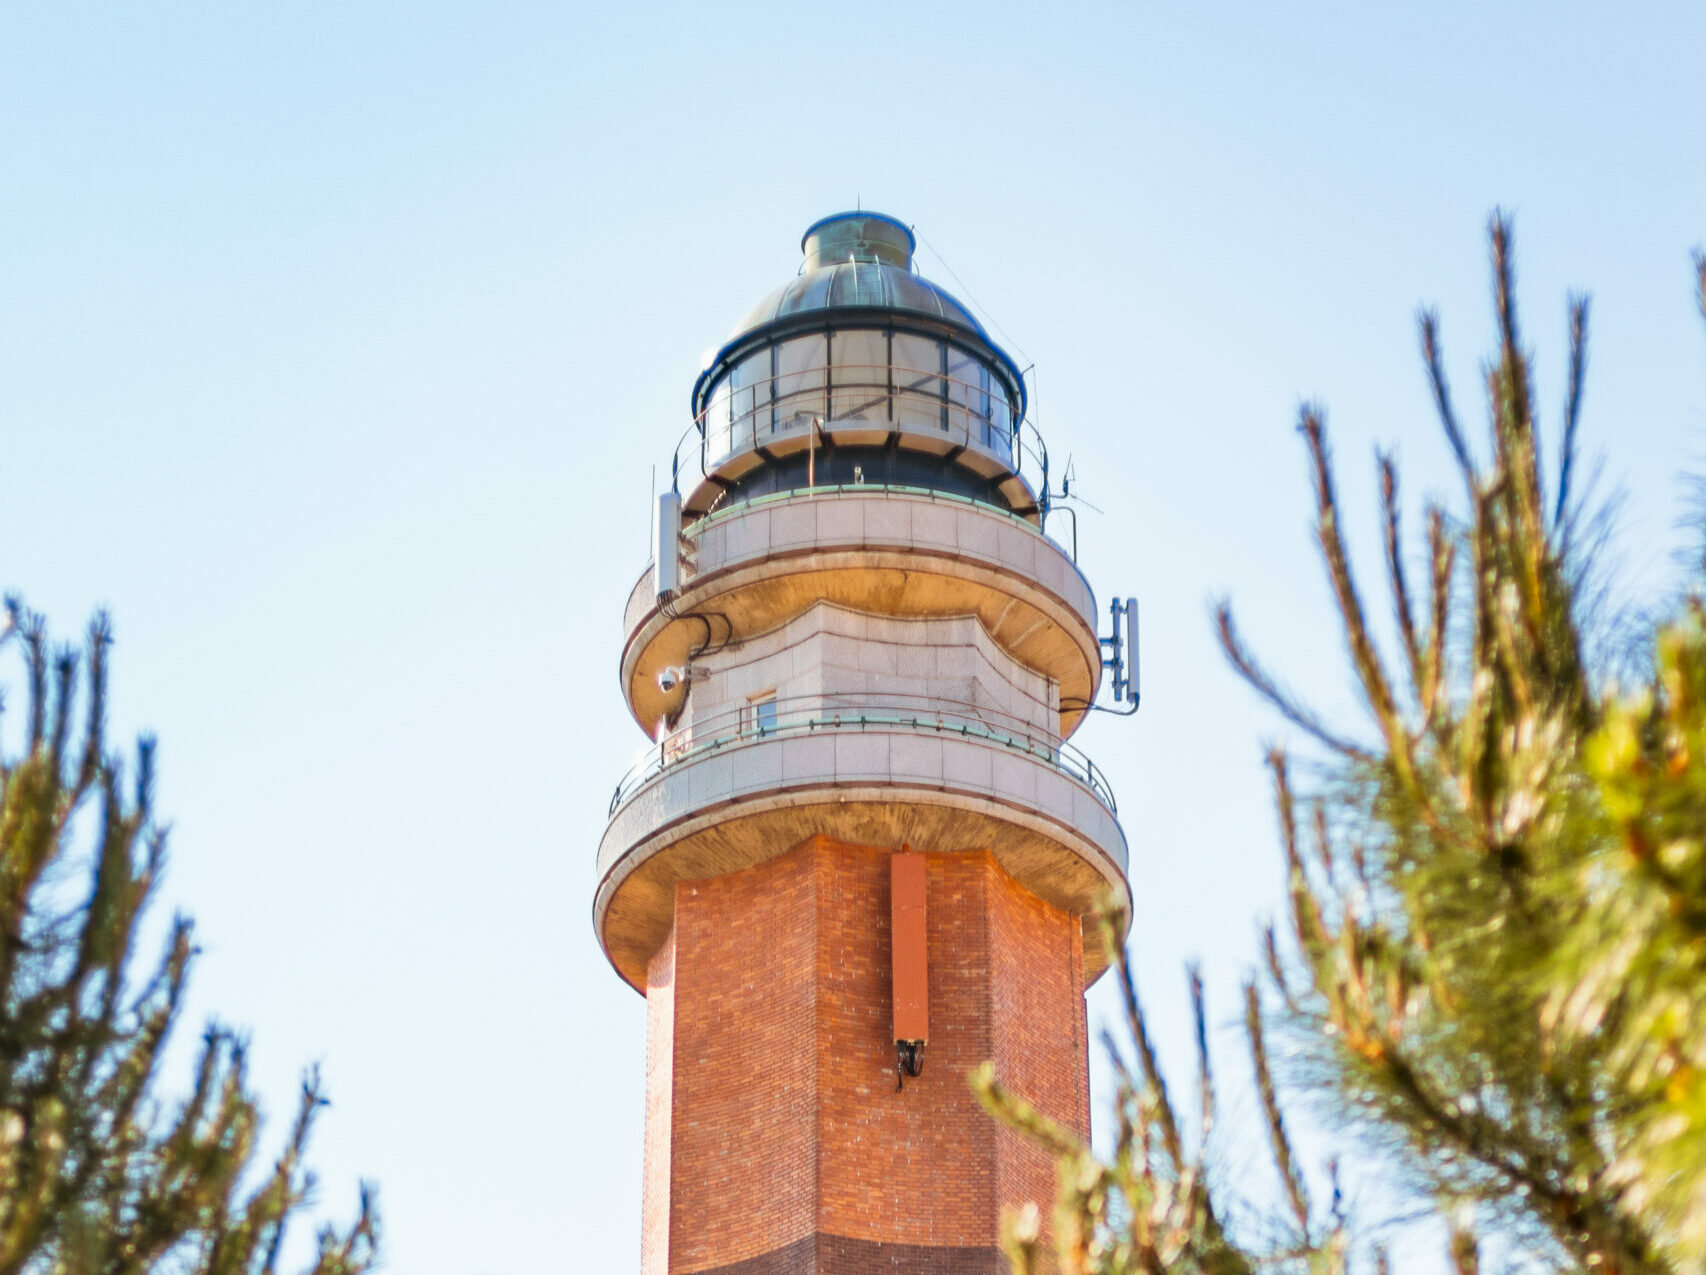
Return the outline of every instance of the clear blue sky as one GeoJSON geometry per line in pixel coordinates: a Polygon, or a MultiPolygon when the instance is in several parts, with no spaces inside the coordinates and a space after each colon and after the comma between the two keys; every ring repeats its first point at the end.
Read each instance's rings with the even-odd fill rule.
{"type": "MultiPolygon", "coordinates": [[[[174,856],[163,899],[198,916],[204,945],[192,1009],[246,1025],[277,1138],[302,1064],[321,1059],[335,1099],[315,1142],[325,1206],[347,1213],[360,1175],[379,1181],[392,1267],[420,1275],[638,1268],[644,1004],[608,970],[589,932],[592,862],[612,784],[642,741],[623,710],[615,678],[622,601],[646,559],[646,485],[682,431],[699,358],[759,296],[794,273],[804,225],[856,201],[911,221],[1038,376],[1035,418],[1102,514],[1081,514],[1082,562],[1101,595],[1137,593],[1144,610],[1145,708],[1133,722],[1094,721],[1078,739],[1115,782],[1133,852],[1137,953],[1170,1060],[1189,1059],[1181,962],[1203,957],[1218,1021],[1233,1020],[1238,980],[1281,885],[1260,755],[1279,729],[1223,667],[1211,643],[1207,601],[1229,593],[1258,649],[1293,682],[1354,722],[1326,592],[1310,551],[1297,403],[1326,403],[1352,522],[1374,583],[1373,443],[1398,446],[1414,525],[1424,492],[1453,493],[1415,352],[1414,309],[1438,303],[1463,414],[1479,421],[1478,368],[1490,335],[1483,222],[1496,203],[1517,215],[1520,295],[1548,427],[1556,427],[1567,290],[1595,296],[1584,440],[1630,494],[1618,544],[1630,597],[1671,586],[1683,471],[1701,468],[1706,336],[1691,304],[1688,249],[1706,239],[1706,12],[1697,5],[663,6],[16,4],[0,9],[0,576],[71,636],[98,604],[116,614],[114,727],[157,730],[174,856]]],[[[938,257],[922,250],[921,270],[960,292],[938,257]]]]}

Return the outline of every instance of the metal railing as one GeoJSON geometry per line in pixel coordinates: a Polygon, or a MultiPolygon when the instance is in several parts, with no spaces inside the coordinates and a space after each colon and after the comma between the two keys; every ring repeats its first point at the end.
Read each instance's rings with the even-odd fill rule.
{"type": "Polygon", "coordinates": [[[959,492],[911,484],[869,482],[865,483],[822,483],[812,487],[790,488],[742,498],[738,502],[722,505],[684,528],[682,535],[692,540],[719,522],[751,509],[796,501],[839,496],[903,496],[940,503],[969,507],[989,516],[1001,517],[1033,534],[1042,534],[1038,528],[1023,516],[959,492]]]}
{"type": "MultiPolygon", "coordinates": [[[[1000,517],[1034,535],[1042,535],[1076,564],[1076,555],[1070,547],[1054,540],[1045,530],[1018,514],[958,492],[906,484],[880,483],[840,483],[788,489],[740,498],[733,504],[721,504],[683,529],[682,536],[692,542],[721,522],[756,509],[799,501],[841,496],[899,496],[972,508],[987,516],[1000,517]]],[[[656,606],[651,588],[656,565],[649,560],[632,586],[624,610],[628,631],[632,631],[637,619],[656,606]]],[[[681,568],[684,580],[693,581],[701,568],[696,559],[684,557],[681,568]]],[[[1057,507],[1055,512],[1071,512],[1070,507],[1057,507]]]]}
{"type": "Polygon", "coordinates": [[[985,706],[921,695],[825,693],[749,702],[678,728],[644,750],[616,785],[608,811],[611,818],[641,787],[673,766],[712,754],[786,736],[840,731],[877,732],[912,731],[926,734],[958,736],[1017,751],[1047,764],[1085,786],[1112,813],[1118,815],[1115,799],[1105,776],[1082,751],[1018,717],[985,706]]]}
{"type": "Polygon", "coordinates": [[[952,443],[996,458],[1024,482],[1046,508],[1049,476],[1047,452],[1039,430],[1026,418],[1008,423],[993,407],[1000,399],[1000,389],[940,373],[873,365],[830,364],[762,377],[733,391],[742,401],[705,409],[686,429],[675,447],[671,469],[672,487],[681,497],[683,477],[696,486],[732,457],[778,441],[826,428],[833,432],[866,424],[873,428],[946,438],[952,443]],[[905,384],[897,378],[902,373],[919,379],[905,384]]]}

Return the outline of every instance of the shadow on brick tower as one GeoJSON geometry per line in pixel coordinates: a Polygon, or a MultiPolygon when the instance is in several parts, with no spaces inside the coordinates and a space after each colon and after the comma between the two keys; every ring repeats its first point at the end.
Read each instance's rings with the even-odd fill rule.
{"type": "Polygon", "coordinates": [[[1069,550],[1043,533],[1051,502],[1046,452],[1027,416],[1025,377],[961,303],[912,270],[913,234],[895,219],[867,212],[829,216],[806,230],[800,273],[753,308],[699,377],[658,516],[657,554],[627,599],[620,680],[633,716],[653,742],[617,788],[598,855],[593,924],[615,971],[648,999],[648,1041],[642,1260],[645,1273],[997,1272],[1001,1207],[1054,1196],[1053,1164],[982,1113],[964,1079],[983,1060],[1056,1120],[1089,1134],[1085,989],[1105,964],[1082,922],[1106,895],[1129,903],[1126,845],[1106,779],[1069,741],[1108,679],[1116,712],[1136,709],[1132,602],[1110,603],[1111,637],[1101,637],[1093,594],[1069,550]]]}

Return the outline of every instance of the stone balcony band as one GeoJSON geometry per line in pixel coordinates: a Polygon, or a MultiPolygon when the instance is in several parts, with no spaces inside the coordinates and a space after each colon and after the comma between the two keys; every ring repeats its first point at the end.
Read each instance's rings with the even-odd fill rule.
{"type": "MultiPolygon", "coordinates": [[[[1077,916],[1093,911],[1108,897],[1128,906],[1126,843],[1105,781],[1081,753],[967,721],[955,723],[951,712],[929,715],[874,710],[803,720],[780,718],[778,728],[719,736],[660,765],[619,796],[599,849],[595,918],[613,964],[628,981],[643,987],[646,960],[668,934],[669,899],[676,882],[737,871],[793,849],[802,826],[859,844],[910,844],[954,849],[987,847],[1010,874],[1051,904],[1077,916]]],[[[1086,974],[1093,979],[1105,965],[1099,951],[1087,951],[1086,974]]]]}
{"type": "Polygon", "coordinates": [[[778,493],[721,510],[687,528],[683,593],[667,611],[651,592],[649,571],[637,582],[626,607],[622,678],[634,716],[650,734],[681,705],[685,692],[663,693],[656,680],[661,668],[681,664],[705,636],[703,625],[678,618],[689,611],[720,612],[743,634],[763,632],[785,622],[819,599],[879,613],[921,615],[976,614],[994,641],[1016,659],[1054,679],[1058,687],[1060,735],[1069,735],[1084,716],[1102,673],[1094,595],[1079,569],[1058,545],[1021,517],[953,493],[857,486],[778,493]]]}

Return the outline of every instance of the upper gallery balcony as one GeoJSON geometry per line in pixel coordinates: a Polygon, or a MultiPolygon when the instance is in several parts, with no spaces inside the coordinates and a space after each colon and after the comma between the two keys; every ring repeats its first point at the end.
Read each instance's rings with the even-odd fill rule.
{"type": "Polygon", "coordinates": [[[627,604],[621,679],[632,713],[649,735],[680,712],[686,688],[660,686],[659,673],[689,661],[696,650],[772,630],[819,601],[890,616],[975,615],[996,645],[1055,684],[1059,737],[1071,735],[1095,695],[1102,669],[1094,595],[1069,555],[1027,520],[983,502],[934,489],[861,485],[780,493],[724,507],[686,528],[681,593],[667,603],[658,601],[649,570],[637,581],[627,604]]]}

